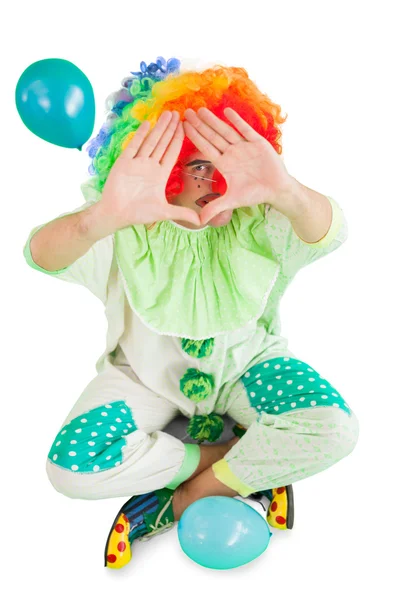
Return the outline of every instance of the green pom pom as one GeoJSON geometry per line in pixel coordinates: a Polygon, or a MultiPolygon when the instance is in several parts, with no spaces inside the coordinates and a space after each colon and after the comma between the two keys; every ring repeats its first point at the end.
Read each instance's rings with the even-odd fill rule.
{"type": "Polygon", "coordinates": [[[212,375],[204,373],[194,368],[189,368],[180,381],[180,389],[184,395],[194,402],[200,402],[208,397],[211,393],[214,387],[214,379],[212,375]]]}
{"type": "Polygon", "coordinates": [[[219,439],[224,429],[224,421],[221,416],[214,413],[207,415],[195,415],[190,420],[187,428],[187,432],[191,438],[199,442],[207,441],[214,442],[219,439]]]}
{"type": "Polygon", "coordinates": [[[183,338],[182,341],[182,348],[186,353],[195,358],[202,358],[210,356],[212,354],[214,346],[214,338],[211,338],[203,340],[194,340],[183,338]]]}

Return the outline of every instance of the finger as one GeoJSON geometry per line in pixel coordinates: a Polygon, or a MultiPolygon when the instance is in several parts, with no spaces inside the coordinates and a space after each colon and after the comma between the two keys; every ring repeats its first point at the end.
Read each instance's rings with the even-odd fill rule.
{"type": "Polygon", "coordinates": [[[228,107],[223,111],[227,117],[235,126],[247,141],[257,141],[261,139],[266,139],[259,134],[235,111],[232,108],[228,107]]]}
{"type": "Polygon", "coordinates": [[[125,159],[130,159],[134,158],[141,145],[147,134],[150,128],[150,121],[143,121],[134,134],[126,147],[119,156],[125,159]]]}
{"type": "Polygon", "coordinates": [[[229,197],[225,195],[222,197],[212,201],[201,209],[200,218],[202,224],[207,224],[210,220],[223,211],[235,208],[234,204],[233,199],[229,197]]]}
{"type": "Polygon", "coordinates": [[[201,107],[197,112],[198,117],[202,119],[206,123],[216,131],[225,139],[232,144],[239,143],[237,142],[243,141],[243,137],[234,129],[228,124],[223,121],[215,115],[210,110],[205,107],[201,107]]]}
{"type": "Polygon", "coordinates": [[[198,150],[204,154],[206,158],[210,160],[216,167],[219,158],[222,156],[221,152],[205,138],[186,120],[183,124],[185,133],[198,149],[198,150]]]}
{"type": "Polygon", "coordinates": [[[156,124],[143,143],[137,153],[137,157],[149,157],[153,151],[158,142],[164,133],[172,117],[172,113],[169,111],[165,111],[159,118],[156,124]]]}
{"type": "Polygon", "coordinates": [[[165,219],[171,220],[175,220],[186,221],[191,223],[197,226],[201,226],[200,216],[193,210],[188,208],[178,207],[173,205],[169,205],[168,209],[166,212],[165,219]]]}
{"type": "Polygon", "coordinates": [[[187,120],[196,130],[200,134],[207,140],[216,148],[223,153],[230,146],[230,142],[229,142],[210,126],[200,119],[192,109],[185,110],[185,116],[187,120]]]}
{"type": "Polygon", "coordinates": [[[182,146],[184,138],[184,131],[182,122],[179,122],[175,131],[172,139],[165,153],[160,162],[161,165],[170,173],[176,163],[178,159],[182,146]]]}
{"type": "Polygon", "coordinates": [[[179,114],[177,111],[173,111],[171,120],[166,130],[158,142],[151,156],[153,158],[158,161],[160,161],[165,152],[165,151],[173,137],[177,128],[179,121],[179,114]]]}

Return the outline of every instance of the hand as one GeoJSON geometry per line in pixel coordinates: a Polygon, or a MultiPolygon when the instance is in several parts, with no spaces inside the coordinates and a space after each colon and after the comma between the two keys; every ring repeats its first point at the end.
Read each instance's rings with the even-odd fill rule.
{"type": "Polygon", "coordinates": [[[190,222],[197,226],[201,225],[199,215],[192,209],[174,206],[167,201],[165,194],[166,185],[172,169],[178,159],[184,138],[184,130],[177,111],[164,111],[149,134],[150,123],[146,120],[140,125],[132,139],[116,160],[105,183],[102,196],[96,206],[97,213],[115,230],[132,225],[151,223],[164,220],[178,220],[190,222]]]}
{"type": "Polygon", "coordinates": [[[227,184],[227,192],[221,197],[212,201],[202,209],[200,215],[201,223],[205,224],[218,214],[225,210],[265,203],[278,208],[279,198],[283,198],[293,187],[295,183],[293,178],[288,173],[282,160],[270,143],[258,133],[232,109],[228,107],[223,111],[238,131],[217,117],[208,108],[200,108],[197,113],[189,108],[185,113],[184,131],[187,136],[204,155],[207,159],[211,161],[224,177],[227,184]]]}

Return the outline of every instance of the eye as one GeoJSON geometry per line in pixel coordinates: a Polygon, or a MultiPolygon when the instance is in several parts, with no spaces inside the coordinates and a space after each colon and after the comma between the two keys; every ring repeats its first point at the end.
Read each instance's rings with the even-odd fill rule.
{"type": "Polygon", "coordinates": [[[198,165],[194,167],[193,168],[194,171],[199,172],[209,172],[211,169],[211,165],[205,164],[203,165],[198,165]]]}

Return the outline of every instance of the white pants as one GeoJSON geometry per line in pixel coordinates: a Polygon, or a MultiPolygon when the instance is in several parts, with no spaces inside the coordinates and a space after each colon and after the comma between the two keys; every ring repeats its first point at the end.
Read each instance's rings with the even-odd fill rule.
{"type": "MultiPolygon", "coordinates": [[[[50,450],[47,465],[47,473],[55,489],[71,498],[96,499],[137,495],[165,487],[175,488],[196,470],[199,460],[199,445],[187,444],[162,430],[177,416],[184,413],[181,408],[142,385],[129,366],[116,366],[107,360],[104,369],[89,383],[67,417],[50,450]]],[[[245,426],[247,431],[241,439],[215,467],[214,472],[217,478],[244,497],[255,491],[284,486],[322,471],[346,456],[353,450],[358,438],[358,422],[356,416],[333,406],[321,406],[275,414],[259,413],[248,403],[243,384],[239,381],[232,383],[231,402],[224,401],[222,414],[226,414],[245,426]]]]}

